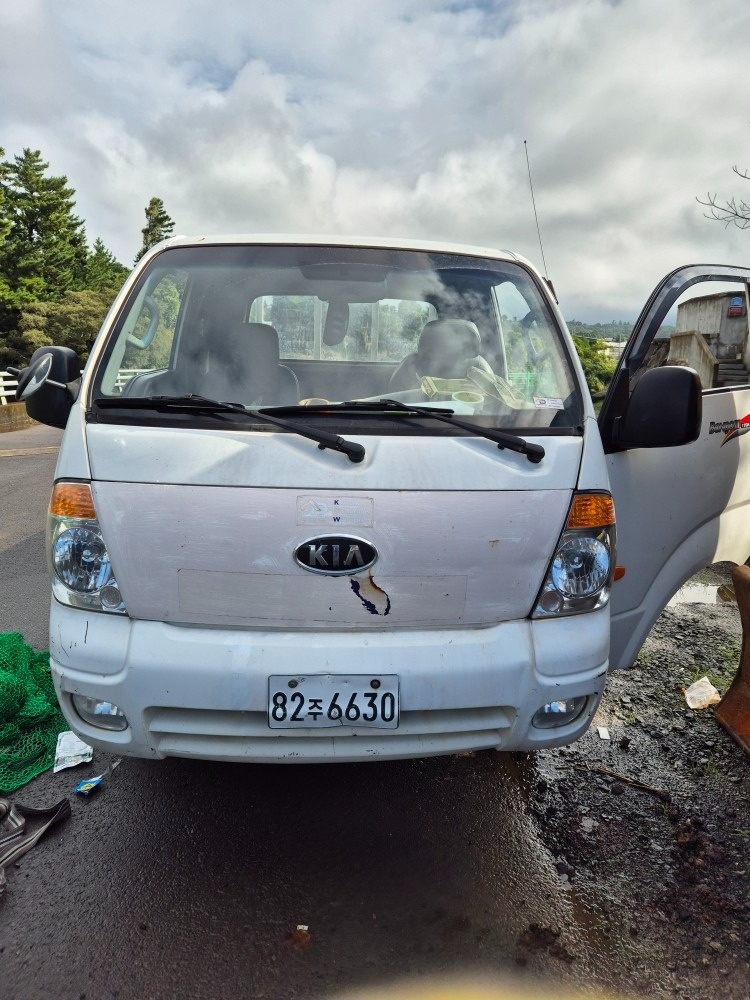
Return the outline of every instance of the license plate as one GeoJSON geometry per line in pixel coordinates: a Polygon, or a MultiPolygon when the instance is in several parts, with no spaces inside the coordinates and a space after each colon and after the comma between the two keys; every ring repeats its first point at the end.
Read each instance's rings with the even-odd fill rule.
{"type": "Polygon", "coordinates": [[[399,723],[399,675],[327,675],[269,676],[268,723],[270,728],[284,729],[309,728],[338,728],[348,726],[396,729],[399,723]]]}

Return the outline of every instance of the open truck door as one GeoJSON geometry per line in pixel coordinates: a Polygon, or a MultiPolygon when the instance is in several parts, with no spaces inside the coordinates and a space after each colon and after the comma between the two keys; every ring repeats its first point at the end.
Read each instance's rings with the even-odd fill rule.
{"type": "Polygon", "coordinates": [[[655,621],[678,588],[699,570],[718,561],[745,562],[750,555],[750,384],[713,387],[714,359],[707,348],[706,334],[719,354],[734,362],[749,355],[747,324],[750,268],[693,264],[673,272],[655,289],[636,323],[600,411],[599,421],[617,513],[617,562],[626,572],[612,587],[610,669],[630,666],[655,621]],[[669,425],[673,408],[688,411],[696,408],[693,439],[679,445],[667,444],[669,432],[660,437],[659,424],[669,425]],[[681,397],[687,392],[684,376],[675,394],[669,370],[672,365],[704,370],[693,404],[681,397]],[[646,384],[658,388],[645,422],[632,419],[638,393],[643,395],[646,384]],[[736,343],[737,323],[727,335],[725,319],[731,308],[730,319],[744,320],[744,338],[736,343]],[[691,303],[670,344],[666,340],[676,319],[676,307],[691,303]],[[695,329],[682,331],[688,314],[695,329]],[[658,390],[659,376],[663,378],[662,404],[658,390]],[[675,340],[682,339],[680,351],[674,351],[675,340]]]}

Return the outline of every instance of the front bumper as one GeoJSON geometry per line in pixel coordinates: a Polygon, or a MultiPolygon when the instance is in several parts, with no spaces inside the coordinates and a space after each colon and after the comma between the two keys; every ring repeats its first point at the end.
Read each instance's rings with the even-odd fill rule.
{"type": "Polygon", "coordinates": [[[111,752],[157,758],[172,756],[247,762],[313,762],[399,759],[483,749],[530,750],[572,743],[587,730],[604,689],[609,639],[609,609],[567,619],[507,622],[489,628],[408,630],[361,634],[326,631],[266,631],[187,627],[82,611],[60,605],[52,599],[50,645],[53,676],[61,707],[72,729],[89,744],[111,752]],[[402,714],[398,730],[373,729],[346,725],[336,729],[277,730],[267,726],[268,676],[318,673],[399,674],[402,714]],[[82,721],[72,705],[73,693],[117,704],[130,722],[123,732],[104,731],[82,721]],[[559,729],[543,730],[531,726],[532,715],[546,702],[588,695],[587,707],[579,718],[559,729]]]}

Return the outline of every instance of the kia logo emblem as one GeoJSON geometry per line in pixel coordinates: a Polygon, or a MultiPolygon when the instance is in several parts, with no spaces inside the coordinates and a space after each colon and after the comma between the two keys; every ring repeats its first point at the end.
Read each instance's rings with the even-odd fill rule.
{"type": "Polygon", "coordinates": [[[294,557],[297,563],[303,568],[312,572],[329,575],[352,575],[367,569],[375,563],[379,554],[373,545],[359,538],[341,535],[331,535],[308,539],[295,548],[294,557]]]}

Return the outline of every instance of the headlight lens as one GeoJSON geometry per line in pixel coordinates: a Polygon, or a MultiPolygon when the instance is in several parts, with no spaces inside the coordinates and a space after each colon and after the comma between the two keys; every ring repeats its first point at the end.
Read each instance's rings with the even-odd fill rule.
{"type": "Polygon", "coordinates": [[[52,552],[53,566],[58,577],[65,586],[72,590],[89,593],[100,590],[110,578],[111,570],[108,554],[101,535],[89,527],[71,527],[62,531],[55,540],[52,552]]]}
{"type": "Polygon", "coordinates": [[[608,547],[599,539],[586,536],[575,535],[566,540],[558,549],[552,564],[551,575],[554,586],[564,597],[587,597],[599,590],[605,585],[609,574],[610,560],[608,547]]]}
{"type": "Polygon", "coordinates": [[[122,614],[126,612],[96,515],[89,483],[58,482],[54,487],[48,519],[48,548],[53,594],[63,604],[91,610],[122,614]]]}

